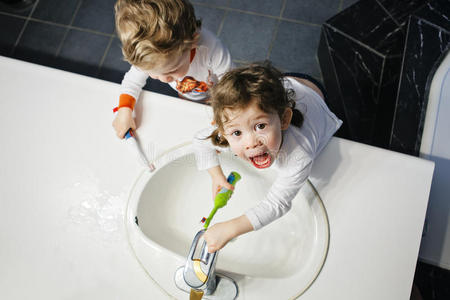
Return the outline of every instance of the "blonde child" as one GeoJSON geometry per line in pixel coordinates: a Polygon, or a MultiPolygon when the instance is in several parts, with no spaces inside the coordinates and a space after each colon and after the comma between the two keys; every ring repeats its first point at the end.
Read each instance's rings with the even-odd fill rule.
{"type": "Polygon", "coordinates": [[[285,214],[290,209],[292,200],[308,178],[314,160],[342,123],[326,106],[321,88],[302,74],[295,74],[302,78],[284,76],[267,62],[262,64],[254,64],[233,70],[225,74],[213,88],[211,95],[211,105],[213,109],[215,126],[200,131],[193,140],[197,165],[200,170],[208,170],[213,182],[213,198],[220,187],[233,188],[227,181],[220,166],[216,150],[229,149],[236,155],[257,168],[262,169],[271,167],[278,171],[278,175],[265,198],[260,203],[237,218],[211,226],[204,235],[210,252],[217,251],[223,247],[233,238],[250,231],[259,229],[285,214]]]}
{"type": "Polygon", "coordinates": [[[227,71],[232,67],[232,62],[229,52],[213,34],[205,29],[201,28],[201,21],[196,19],[193,6],[186,0],[118,0],[115,6],[116,13],[115,17],[117,33],[122,43],[122,50],[125,60],[131,64],[131,68],[125,75],[122,81],[118,106],[115,110],[117,114],[113,122],[113,126],[119,138],[123,138],[128,129],[136,127],[132,114],[135,104],[148,77],[167,83],[178,92],[181,97],[196,101],[203,101],[209,98],[209,88],[227,71]]]}

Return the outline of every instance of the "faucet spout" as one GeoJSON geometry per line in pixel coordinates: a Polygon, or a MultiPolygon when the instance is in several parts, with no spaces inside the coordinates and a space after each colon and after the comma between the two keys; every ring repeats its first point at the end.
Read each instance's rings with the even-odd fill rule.
{"type": "Polygon", "coordinates": [[[199,290],[203,290],[205,295],[208,295],[214,293],[216,286],[215,266],[218,254],[217,252],[212,253],[208,253],[208,248],[204,239],[199,254],[197,250],[199,242],[205,231],[204,229],[198,232],[194,238],[184,267],[183,276],[185,283],[192,288],[199,290]]]}
{"type": "Polygon", "coordinates": [[[204,294],[203,299],[235,299],[238,294],[238,288],[236,282],[232,279],[226,276],[220,274],[216,274],[216,264],[218,256],[218,251],[211,253],[208,252],[208,248],[206,242],[203,240],[200,247],[200,241],[206,230],[202,228],[195,236],[190,248],[185,265],[177,269],[175,276],[175,283],[178,288],[189,293],[194,290],[204,294]]]}

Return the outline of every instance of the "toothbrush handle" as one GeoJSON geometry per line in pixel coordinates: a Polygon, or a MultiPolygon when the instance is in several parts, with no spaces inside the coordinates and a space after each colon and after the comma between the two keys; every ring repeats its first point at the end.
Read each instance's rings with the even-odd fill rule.
{"type": "Polygon", "coordinates": [[[205,229],[207,229],[213,217],[217,211],[218,209],[219,208],[215,206],[206,220],[204,226],[205,229]]]}
{"type": "Polygon", "coordinates": [[[145,155],[140,148],[133,132],[131,128],[127,131],[127,132],[124,137],[127,144],[130,149],[131,152],[138,158],[141,163],[142,164],[147,167],[151,169],[150,170],[155,167],[151,165],[147,159],[145,155]]]}
{"type": "Polygon", "coordinates": [[[125,134],[124,137],[126,140],[132,137],[134,137],[134,132],[133,134],[132,128],[129,128],[125,134]]]}

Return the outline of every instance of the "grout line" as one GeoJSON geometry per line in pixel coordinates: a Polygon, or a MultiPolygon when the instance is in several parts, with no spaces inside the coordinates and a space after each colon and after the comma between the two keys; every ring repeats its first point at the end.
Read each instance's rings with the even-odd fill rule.
{"type": "Polygon", "coordinates": [[[220,25],[219,23],[219,27],[217,31],[216,35],[218,38],[223,29],[226,17],[228,16],[228,11],[225,11],[224,15],[223,16],[220,25]]]}
{"type": "MultiPolygon", "coordinates": [[[[219,36],[223,29],[224,22],[226,17],[230,11],[240,12],[244,14],[254,15],[258,16],[267,17],[273,19],[305,25],[320,27],[323,25],[292,19],[267,15],[258,13],[248,12],[242,10],[227,8],[228,7],[215,6],[202,3],[198,3],[199,5],[207,7],[218,8],[226,11],[223,17],[216,36],[219,36]]],[[[66,25],[49,21],[44,20],[30,17],[26,17],[18,15],[0,11],[0,15],[4,15],[21,19],[29,20],[34,22],[66,28],[68,30],[72,29],[90,33],[101,35],[109,37],[114,36],[114,33],[111,34],[80,27],[72,26],[73,20],[74,18],[71,20],[70,25],[66,25]]],[[[79,8],[78,6],[74,13],[74,17],[79,8]]],[[[79,7],[81,4],[82,0],[80,0],[79,7]]]]}
{"type": "Polygon", "coordinates": [[[281,22],[281,19],[285,9],[287,0],[283,0],[282,5],[280,11],[279,18],[276,23],[275,26],[270,44],[269,45],[269,50],[268,48],[266,59],[270,59],[271,53],[277,37],[278,33],[279,26],[281,22]]]}
{"type": "MultiPolygon", "coordinates": [[[[115,32],[110,34],[86,28],[79,27],[75,26],[60,24],[62,23],[57,23],[50,21],[43,20],[30,17],[29,20],[34,22],[39,23],[56,26],[56,27],[60,27],[68,29],[72,29],[80,31],[85,32],[96,34],[109,37],[113,36],[114,37],[115,36],[115,32]]],[[[0,15],[3,15],[11,17],[15,17],[15,18],[27,20],[29,18],[21,16],[0,11],[0,15]]]]}
{"type": "Polygon", "coordinates": [[[15,17],[20,19],[24,19],[25,20],[29,18],[27,17],[15,14],[2,11],[0,11],[0,15],[10,16],[11,17],[15,17]]]}
{"type": "Polygon", "coordinates": [[[100,71],[102,67],[108,53],[111,47],[114,38],[114,34],[113,36],[111,36],[107,46],[103,55],[100,61],[97,72],[96,76],[97,78],[100,74],[100,71]]]}
{"type": "Polygon", "coordinates": [[[221,9],[227,11],[236,12],[244,14],[265,17],[282,21],[284,21],[296,23],[306,25],[317,26],[321,28],[322,24],[315,23],[287,18],[282,17],[280,16],[276,16],[264,14],[260,13],[233,8],[222,6],[213,5],[204,3],[192,2],[192,3],[197,5],[200,6],[211,8],[216,8],[221,9]]]}
{"type": "Polygon", "coordinates": [[[274,28],[271,41],[269,45],[269,48],[267,52],[266,59],[270,59],[270,57],[273,47],[275,43],[278,32],[280,21],[281,20],[277,20],[276,25],[275,23],[275,28],[274,28]]]}
{"type": "Polygon", "coordinates": [[[291,22],[293,23],[312,26],[318,27],[321,27],[323,24],[312,23],[304,21],[292,19],[286,18],[282,17],[284,18],[280,18],[281,21],[291,22]]]}
{"type": "Polygon", "coordinates": [[[56,57],[58,57],[62,49],[64,43],[71,28],[70,28],[81,6],[82,2],[82,0],[79,0],[79,1],[70,21],[69,26],[67,26],[66,30],[62,39],[54,55],[56,57]]]}
{"type": "Polygon", "coordinates": [[[233,61],[233,63],[237,64],[241,64],[246,65],[252,63],[252,61],[242,60],[236,59],[231,60],[233,61]]]}
{"type": "Polygon", "coordinates": [[[31,16],[34,12],[39,2],[39,0],[38,0],[34,3],[33,7],[30,12],[26,18],[23,26],[12,48],[10,52],[10,56],[13,56],[14,53],[16,48],[20,41],[27,26],[31,18],[31,16]]]}
{"type": "Polygon", "coordinates": [[[279,16],[281,19],[283,15],[286,8],[287,0],[283,0],[282,6],[280,12],[279,16]]]}

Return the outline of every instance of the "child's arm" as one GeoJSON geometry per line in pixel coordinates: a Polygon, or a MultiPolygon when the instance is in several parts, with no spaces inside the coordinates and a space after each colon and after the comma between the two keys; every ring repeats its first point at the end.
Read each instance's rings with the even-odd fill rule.
{"type": "Polygon", "coordinates": [[[254,230],[254,229],[249,220],[245,215],[240,216],[225,222],[215,224],[208,229],[203,236],[208,246],[208,252],[212,253],[221,249],[231,240],[236,237],[243,234],[254,230]]]}
{"type": "Polygon", "coordinates": [[[219,161],[218,156],[216,150],[209,137],[211,135],[215,128],[211,126],[203,129],[197,132],[194,137],[192,141],[195,157],[196,163],[198,170],[207,170],[211,168],[219,165],[219,161]]]}
{"type": "Polygon", "coordinates": [[[215,128],[213,127],[209,127],[201,130],[197,132],[193,140],[193,145],[194,151],[197,167],[200,170],[207,170],[211,177],[212,181],[212,186],[213,200],[215,195],[220,187],[223,186],[229,189],[235,188],[228,183],[224,174],[220,166],[217,152],[209,137],[215,128]]]}
{"type": "Polygon", "coordinates": [[[291,202],[305,182],[310,172],[311,164],[306,159],[303,163],[297,162],[299,168],[295,174],[284,174],[284,176],[279,176],[273,184],[265,198],[256,206],[247,211],[244,215],[224,222],[215,224],[208,229],[203,236],[208,246],[208,251],[212,253],[221,249],[231,240],[236,237],[251,231],[259,229],[284,215],[291,207],[291,202]]]}
{"type": "Polygon", "coordinates": [[[119,138],[123,138],[128,129],[132,128],[133,130],[136,129],[135,121],[134,121],[132,113],[136,102],[148,77],[146,73],[133,66],[132,66],[129,71],[125,74],[121,84],[119,102],[117,113],[114,120],[112,124],[114,129],[116,133],[119,138]]]}
{"type": "Polygon", "coordinates": [[[307,157],[297,160],[296,156],[292,155],[287,164],[289,169],[287,170],[280,170],[277,178],[272,185],[264,198],[255,206],[244,213],[250,221],[255,230],[257,230],[281,217],[291,209],[292,201],[305,183],[311,171],[312,164],[312,160],[307,157]]]}
{"type": "MultiPolygon", "coordinates": [[[[233,191],[234,187],[228,183],[226,178],[219,163],[217,151],[219,147],[215,147],[212,143],[209,137],[216,127],[212,127],[205,128],[198,132],[196,134],[193,140],[193,146],[198,170],[207,170],[211,177],[212,181],[212,199],[214,200],[215,196],[222,186],[233,191]]],[[[227,148],[220,148],[221,151],[229,149],[227,148]]]]}

